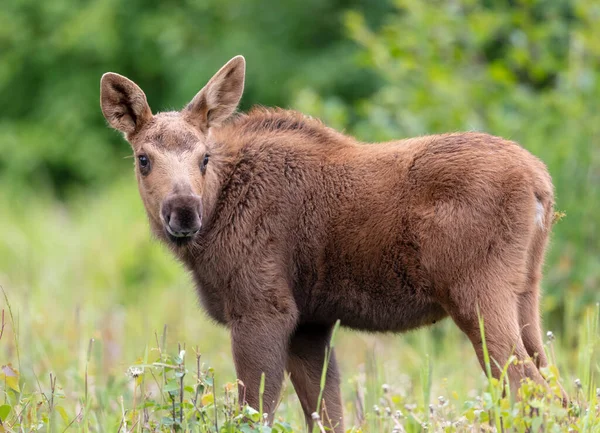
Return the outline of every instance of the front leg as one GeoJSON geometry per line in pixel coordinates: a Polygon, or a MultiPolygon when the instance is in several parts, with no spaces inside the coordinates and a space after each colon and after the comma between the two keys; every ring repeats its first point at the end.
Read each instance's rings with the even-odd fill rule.
{"type": "Polygon", "coordinates": [[[279,398],[284,375],[290,336],[295,326],[295,315],[285,314],[275,311],[258,313],[253,312],[235,321],[231,327],[232,352],[238,378],[241,382],[238,387],[240,404],[246,403],[258,411],[260,407],[260,400],[259,391],[262,373],[265,375],[265,386],[262,401],[263,412],[268,414],[269,423],[273,422],[275,409],[279,398]]]}

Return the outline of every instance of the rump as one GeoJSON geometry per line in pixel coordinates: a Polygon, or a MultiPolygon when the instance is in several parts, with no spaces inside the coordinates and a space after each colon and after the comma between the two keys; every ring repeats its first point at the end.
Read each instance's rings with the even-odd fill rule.
{"type": "Polygon", "coordinates": [[[552,220],[553,194],[551,179],[543,164],[524,149],[515,143],[483,134],[469,133],[443,136],[432,142],[428,149],[416,158],[409,174],[409,182],[412,190],[415,227],[422,250],[423,267],[428,268],[437,291],[456,284],[459,280],[474,279],[485,269],[489,272],[505,275],[510,285],[520,292],[530,272],[532,247],[541,256],[552,220]]]}

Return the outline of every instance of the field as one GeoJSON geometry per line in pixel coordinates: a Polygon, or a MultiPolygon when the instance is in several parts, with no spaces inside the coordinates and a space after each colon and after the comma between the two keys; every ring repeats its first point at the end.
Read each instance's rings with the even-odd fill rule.
{"type": "MultiPolygon", "coordinates": [[[[0,246],[3,332],[0,342],[0,390],[0,431],[90,432],[209,431],[271,431],[261,424],[259,413],[244,412],[250,421],[242,421],[235,402],[235,379],[226,330],[209,322],[200,310],[188,275],[157,242],[152,241],[133,179],[128,179],[99,194],[76,200],[73,205],[60,206],[42,199],[29,203],[3,196],[0,217],[8,226],[0,246]]],[[[341,365],[347,429],[358,432],[477,431],[600,431],[598,384],[600,343],[597,305],[591,304],[579,317],[571,317],[565,327],[569,332],[554,331],[546,347],[560,374],[560,379],[573,401],[567,411],[554,399],[541,398],[532,388],[524,389],[526,405],[502,396],[498,383],[487,380],[468,341],[449,320],[406,335],[370,335],[340,330],[334,341],[341,365]]],[[[303,431],[303,416],[288,379],[273,431],[303,431]]],[[[553,368],[547,373],[554,377],[558,372],[553,368]]]]}

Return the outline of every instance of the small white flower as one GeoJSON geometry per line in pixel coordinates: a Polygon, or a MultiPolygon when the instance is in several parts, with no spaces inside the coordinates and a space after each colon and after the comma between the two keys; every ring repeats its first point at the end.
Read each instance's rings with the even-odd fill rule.
{"type": "Polygon", "coordinates": [[[126,374],[132,377],[132,378],[136,378],[140,376],[144,373],[144,371],[143,367],[134,366],[130,366],[128,369],[126,374]]]}

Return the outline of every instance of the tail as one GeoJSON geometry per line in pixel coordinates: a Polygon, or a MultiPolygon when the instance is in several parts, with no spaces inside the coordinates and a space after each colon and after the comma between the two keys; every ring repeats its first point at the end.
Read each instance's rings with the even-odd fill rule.
{"type": "Polygon", "coordinates": [[[554,190],[551,178],[545,166],[544,167],[540,162],[541,166],[534,175],[533,182],[536,212],[535,213],[535,223],[538,228],[547,233],[551,228],[554,221],[554,207],[555,203],[554,198],[554,190]]]}
{"type": "Polygon", "coordinates": [[[540,162],[542,169],[535,171],[533,178],[533,189],[535,200],[535,226],[528,253],[527,264],[527,288],[534,291],[534,297],[539,297],[539,282],[542,276],[542,270],[545,252],[553,222],[554,214],[554,193],[551,179],[546,169],[540,162]]]}

